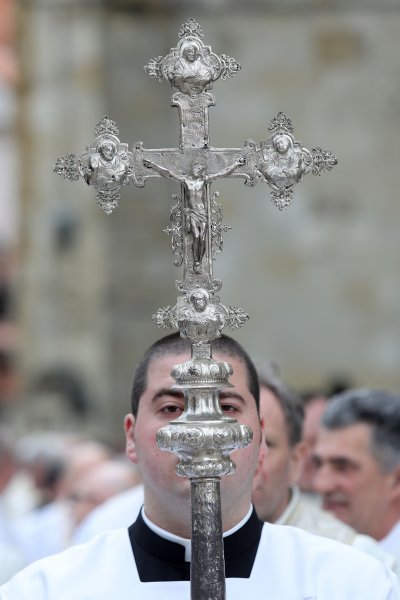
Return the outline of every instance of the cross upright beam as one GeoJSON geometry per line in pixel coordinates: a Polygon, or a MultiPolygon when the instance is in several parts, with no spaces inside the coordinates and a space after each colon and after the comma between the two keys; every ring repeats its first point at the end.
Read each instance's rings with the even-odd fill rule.
{"type": "Polygon", "coordinates": [[[215,104],[215,97],[211,91],[215,80],[233,77],[241,68],[235,59],[224,54],[218,56],[203,41],[203,30],[194,19],[189,19],[181,28],[177,45],[165,56],[154,57],[145,68],[148,75],[159,81],[167,80],[175,90],[171,104],[178,109],[180,126],[178,148],[146,149],[142,142],[135,143],[131,149],[119,140],[118,126],[106,116],[97,124],[93,143],[80,155],[70,154],[56,161],[53,171],[71,180],[82,178],[96,189],[98,205],[109,215],[119,204],[121,186],[131,183],[141,188],[149,178],[166,177],[180,183],[180,193],[174,196],[175,204],[171,207],[170,224],[165,230],[170,236],[176,266],[182,266],[183,276],[176,284],[180,294],[175,305],[160,308],[153,318],[160,327],[179,329],[181,336],[189,339],[192,347],[191,359],[173,368],[174,387],[182,390],[185,397],[185,408],[182,416],[157,432],[157,442],[162,450],[175,452],[181,460],[176,468],[178,475],[191,479],[192,501],[192,541],[191,600],[222,600],[225,596],[225,586],[220,497],[220,479],[233,471],[234,465],[229,456],[234,450],[248,445],[252,438],[252,430],[221,413],[219,399],[220,389],[231,387],[229,380],[232,370],[228,363],[215,361],[212,356],[212,341],[220,336],[224,327],[234,329],[244,324],[248,317],[240,308],[222,305],[217,294],[223,284],[213,276],[213,259],[222,249],[223,233],[229,229],[222,221],[222,208],[218,200],[218,192],[211,193],[211,183],[223,177],[243,178],[248,186],[253,186],[261,180],[269,186],[273,203],[282,211],[293,202],[293,188],[309,172],[318,175],[334,166],[337,161],[331,153],[318,147],[308,150],[294,137],[291,120],[281,112],[273,118],[268,128],[268,137],[258,145],[250,139],[238,148],[214,148],[210,146],[208,109],[215,104]]]}

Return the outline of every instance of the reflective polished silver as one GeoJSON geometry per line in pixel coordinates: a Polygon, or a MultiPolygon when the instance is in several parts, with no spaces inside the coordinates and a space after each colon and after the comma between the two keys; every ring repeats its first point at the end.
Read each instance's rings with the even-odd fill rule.
{"type": "Polygon", "coordinates": [[[167,55],[151,59],[145,69],[149,76],[160,82],[167,80],[175,90],[171,104],[178,109],[180,118],[179,148],[147,149],[140,140],[129,150],[128,145],[120,141],[118,128],[114,121],[105,116],[97,125],[92,143],[82,155],[70,154],[56,161],[53,171],[72,181],[82,178],[96,189],[98,205],[109,215],[119,204],[121,186],[131,183],[142,188],[149,178],[166,177],[180,183],[180,194],[174,194],[169,226],[164,230],[170,237],[176,266],[182,267],[182,279],[175,283],[180,294],[175,305],[160,308],[153,318],[159,327],[179,329],[181,336],[190,340],[192,348],[191,360],[173,367],[174,387],[182,390],[186,399],[183,415],[157,433],[158,446],[163,450],[175,452],[180,460],[177,469],[178,475],[190,478],[192,491],[192,539],[191,600],[221,600],[225,598],[225,584],[220,491],[220,478],[233,472],[235,467],[229,456],[234,450],[248,445],[252,438],[251,429],[222,414],[219,399],[220,389],[232,387],[228,380],[233,371],[228,363],[215,360],[212,355],[212,341],[219,337],[224,328],[235,329],[243,325],[249,317],[240,307],[222,305],[217,294],[223,284],[213,275],[213,263],[216,254],[222,250],[223,234],[231,228],[224,224],[218,192],[211,192],[211,183],[220,178],[231,177],[242,178],[249,187],[262,180],[269,186],[273,203],[282,211],[292,203],[294,186],[309,172],[318,175],[334,166],[337,160],[329,151],[318,148],[308,150],[294,137],[292,122],[281,112],[270,122],[268,138],[258,145],[250,139],[239,148],[214,148],[209,145],[208,109],[216,103],[211,91],[215,81],[232,77],[241,69],[236,59],[224,54],[218,55],[202,42],[203,32],[195,19],[189,19],[181,28],[177,45],[167,55]]]}

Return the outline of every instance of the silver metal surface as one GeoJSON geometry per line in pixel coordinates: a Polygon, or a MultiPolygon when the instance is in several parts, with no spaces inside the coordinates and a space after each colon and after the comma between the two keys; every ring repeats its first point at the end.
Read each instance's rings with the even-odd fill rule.
{"type": "Polygon", "coordinates": [[[142,142],[135,143],[130,151],[126,143],[120,142],[118,129],[114,121],[105,116],[96,127],[92,144],[80,155],[70,154],[56,161],[53,171],[72,181],[82,178],[96,189],[98,205],[109,215],[119,204],[121,186],[131,183],[142,188],[149,178],[168,177],[180,183],[180,193],[173,196],[174,204],[171,209],[170,224],[164,231],[170,236],[176,266],[182,267],[182,279],[175,283],[180,294],[175,305],[160,308],[153,318],[159,327],[179,329],[181,336],[190,339],[193,353],[190,360],[173,368],[174,387],[182,389],[185,397],[185,408],[182,416],[157,432],[157,442],[162,450],[175,452],[181,460],[176,468],[179,475],[190,478],[192,486],[192,548],[191,595],[193,600],[222,600],[225,596],[225,585],[220,494],[220,478],[233,472],[234,465],[229,456],[233,450],[247,446],[252,440],[252,430],[223,415],[219,401],[220,390],[231,386],[229,380],[232,370],[228,363],[216,361],[212,356],[212,343],[226,327],[234,329],[244,324],[248,317],[241,308],[221,304],[217,294],[222,284],[213,274],[213,259],[222,250],[223,234],[231,228],[224,224],[218,192],[211,193],[211,182],[224,177],[244,178],[246,185],[253,186],[260,180],[269,186],[273,203],[282,211],[292,203],[294,186],[309,172],[318,175],[334,166],[337,160],[329,151],[318,148],[308,150],[294,137],[292,123],[286,115],[279,113],[268,126],[269,137],[258,145],[249,139],[239,148],[214,148],[209,145],[208,109],[216,103],[211,91],[216,80],[233,77],[241,68],[235,59],[224,54],[218,55],[202,42],[203,33],[198,23],[190,18],[181,28],[177,45],[165,56],[154,57],[145,68],[148,75],[158,81],[167,80],[175,90],[171,104],[178,109],[180,120],[179,148],[146,149],[142,142]]]}

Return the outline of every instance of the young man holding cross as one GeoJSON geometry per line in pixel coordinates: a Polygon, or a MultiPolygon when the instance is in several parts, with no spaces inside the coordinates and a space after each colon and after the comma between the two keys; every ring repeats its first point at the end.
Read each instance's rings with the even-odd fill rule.
{"type": "MultiPolygon", "coordinates": [[[[132,413],[125,418],[127,454],[140,467],[144,485],[144,506],[136,522],[127,530],[108,531],[89,542],[33,564],[0,589],[0,600],[108,600],[113,597],[122,600],[176,600],[189,598],[191,542],[190,481],[175,474],[177,456],[159,450],[155,437],[158,430],[183,412],[184,402],[181,392],[171,389],[174,382],[170,374],[173,366],[188,359],[190,355],[190,344],[176,333],[155,343],[147,352],[135,372],[132,395],[132,413]]],[[[214,358],[230,362],[233,368],[232,387],[221,391],[221,404],[223,411],[253,429],[253,440],[248,447],[233,453],[236,469],[234,474],[223,478],[221,484],[227,595],[228,600],[243,600],[245,593],[256,599],[282,600],[400,600],[400,592],[394,575],[374,559],[341,544],[309,535],[297,529],[261,523],[257,518],[251,504],[252,482],[259,455],[261,432],[258,408],[259,388],[255,368],[247,354],[239,344],[227,336],[222,336],[213,345],[214,358]]]]}

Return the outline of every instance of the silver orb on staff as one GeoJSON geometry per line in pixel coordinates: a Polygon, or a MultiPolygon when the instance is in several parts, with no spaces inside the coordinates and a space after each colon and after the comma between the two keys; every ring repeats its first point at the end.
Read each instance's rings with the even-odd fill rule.
{"type": "Polygon", "coordinates": [[[249,139],[239,148],[215,148],[210,146],[208,109],[216,103],[212,90],[215,80],[225,80],[237,74],[241,67],[235,59],[225,54],[217,55],[203,41],[203,31],[195,19],[189,19],[181,28],[177,45],[165,56],[154,57],[144,68],[148,75],[160,82],[167,80],[174,90],[171,105],[178,108],[180,125],[179,144],[178,148],[146,149],[142,142],[135,143],[131,149],[119,140],[119,131],[115,122],[106,116],[96,125],[94,141],[81,155],[70,154],[56,161],[53,171],[72,181],[82,178],[97,191],[97,204],[109,215],[119,205],[121,187],[131,183],[142,188],[150,177],[168,177],[180,184],[180,193],[173,196],[174,204],[171,209],[170,224],[165,230],[170,236],[176,266],[182,267],[182,279],[176,282],[179,295],[175,305],[160,308],[152,318],[161,328],[179,328],[181,336],[190,339],[192,350],[191,360],[173,367],[174,388],[183,390],[185,400],[184,413],[157,433],[157,442],[162,450],[175,452],[180,460],[176,468],[178,475],[190,478],[192,495],[192,537],[191,600],[223,600],[225,596],[225,583],[220,488],[221,477],[232,473],[235,467],[229,456],[233,451],[248,445],[252,438],[251,429],[222,414],[219,398],[221,389],[231,387],[229,380],[232,370],[228,363],[215,361],[212,355],[212,343],[221,333],[224,328],[235,329],[243,325],[249,316],[239,307],[222,305],[217,294],[223,284],[213,273],[213,259],[222,249],[224,232],[231,228],[223,224],[222,207],[218,200],[218,192],[211,193],[211,183],[225,177],[243,178],[246,185],[253,186],[262,181],[269,186],[273,203],[282,211],[293,202],[293,188],[309,172],[318,175],[334,166],[337,161],[331,153],[318,147],[308,150],[294,137],[291,120],[281,112],[270,122],[268,138],[258,145],[249,139]]]}

